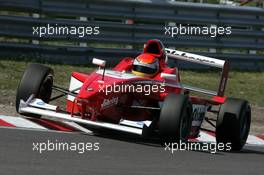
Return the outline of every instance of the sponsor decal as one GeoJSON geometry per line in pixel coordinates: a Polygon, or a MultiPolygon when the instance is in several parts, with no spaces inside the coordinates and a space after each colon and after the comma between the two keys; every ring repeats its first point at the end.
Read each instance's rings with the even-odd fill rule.
{"type": "Polygon", "coordinates": [[[43,101],[39,101],[35,104],[42,106],[45,104],[43,101]]]}
{"type": "Polygon", "coordinates": [[[142,121],[138,122],[136,122],[137,125],[141,127],[145,126],[144,125],[144,122],[142,121]]]}
{"type": "Polygon", "coordinates": [[[197,126],[201,125],[204,118],[205,114],[207,110],[207,107],[203,105],[193,105],[193,111],[192,115],[193,117],[193,121],[192,125],[195,126],[193,125],[197,126]]]}
{"type": "Polygon", "coordinates": [[[101,104],[101,108],[104,109],[105,109],[117,104],[118,102],[118,97],[113,97],[110,99],[104,99],[103,103],[101,104]]]}
{"type": "Polygon", "coordinates": [[[191,56],[190,57],[187,53],[183,52],[180,53],[175,50],[171,50],[167,49],[166,52],[169,54],[171,54],[185,57],[186,59],[198,61],[204,63],[215,64],[215,61],[206,59],[207,58],[202,58],[191,56]]]}

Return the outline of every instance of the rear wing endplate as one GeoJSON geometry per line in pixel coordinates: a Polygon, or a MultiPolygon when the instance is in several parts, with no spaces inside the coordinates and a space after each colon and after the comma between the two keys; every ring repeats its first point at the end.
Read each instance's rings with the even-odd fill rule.
{"type": "MultiPolygon", "coordinates": [[[[213,67],[219,68],[222,70],[220,82],[218,88],[218,90],[214,93],[208,94],[211,95],[216,95],[222,97],[224,96],[224,93],[228,77],[229,67],[229,61],[225,60],[217,59],[204,56],[190,53],[185,52],[172,49],[166,48],[166,54],[168,58],[172,58],[173,59],[186,61],[194,63],[208,66],[213,67]]],[[[199,88],[192,87],[191,90],[200,92],[201,89],[199,88]]],[[[203,91],[206,92],[206,91],[207,90],[203,91]]]]}

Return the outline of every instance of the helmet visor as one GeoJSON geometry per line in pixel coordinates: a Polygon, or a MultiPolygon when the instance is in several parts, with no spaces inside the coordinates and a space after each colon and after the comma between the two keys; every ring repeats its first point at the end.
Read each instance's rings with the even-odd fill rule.
{"type": "Polygon", "coordinates": [[[154,74],[158,71],[159,67],[159,64],[157,59],[152,63],[149,64],[143,63],[139,61],[137,60],[139,59],[135,59],[134,62],[133,66],[133,70],[139,72],[147,74],[154,74]]]}
{"type": "Polygon", "coordinates": [[[133,68],[133,70],[139,72],[147,74],[155,74],[157,72],[157,68],[155,69],[148,67],[140,65],[134,65],[133,68]]]}

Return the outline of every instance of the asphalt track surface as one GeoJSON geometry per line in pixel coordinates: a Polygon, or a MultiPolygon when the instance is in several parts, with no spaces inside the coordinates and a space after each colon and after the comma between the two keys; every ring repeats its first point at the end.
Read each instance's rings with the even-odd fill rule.
{"type": "Polygon", "coordinates": [[[97,135],[91,135],[76,133],[71,133],[53,132],[4,128],[0,128],[1,137],[0,156],[0,174],[5,175],[9,174],[11,175],[18,174],[22,175],[37,174],[43,175],[52,174],[84,174],[88,175],[93,174],[111,174],[115,175],[124,174],[148,174],[152,175],[173,174],[217,174],[221,175],[226,174],[250,174],[254,175],[263,174],[264,170],[264,147],[246,146],[243,151],[238,153],[224,152],[220,152],[213,154],[207,152],[191,151],[177,151],[173,153],[167,151],[154,141],[142,139],[133,136],[129,136],[118,133],[113,133],[106,131],[97,135]],[[78,142],[92,143],[99,142],[100,151],[87,151],[81,155],[75,151],[53,151],[40,153],[33,150],[33,142],[48,142],[46,140],[72,143],[70,142],[80,143],[78,142]]]}

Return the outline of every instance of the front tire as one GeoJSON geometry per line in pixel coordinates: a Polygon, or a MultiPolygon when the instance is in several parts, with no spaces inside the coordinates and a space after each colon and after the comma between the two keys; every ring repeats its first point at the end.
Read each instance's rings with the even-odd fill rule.
{"type": "MultiPolygon", "coordinates": [[[[25,102],[33,93],[36,99],[37,98],[41,99],[46,103],[48,103],[50,99],[52,91],[53,79],[53,70],[49,67],[39,64],[30,64],[25,71],[22,77],[17,89],[16,100],[16,109],[19,114],[19,108],[20,100],[24,100],[25,102]]],[[[30,114],[24,114],[22,115],[31,116],[30,114]]]]}
{"type": "Polygon", "coordinates": [[[190,133],[192,112],[192,106],[189,100],[188,96],[181,94],[169,94],[165,99],[160,114],[159,125],[159,129],[162,141],[166,143],[171,142],[178,142],[181,140],[185,141],[186,140],[187,140],[190,133]]]}
{"type": "Polygon", "coordinates": [[[242,149],[247,140],[250,128],[251,118],[251,109],[249,103],[245,100],[233,98],[229,98],[224,102],[226,103],[222,104],[219,112],[216,124],[216,141],[219,143],[225,143],[223,144],[231,143],[231,149],[234,151],[238,151],[242,149]]]}

